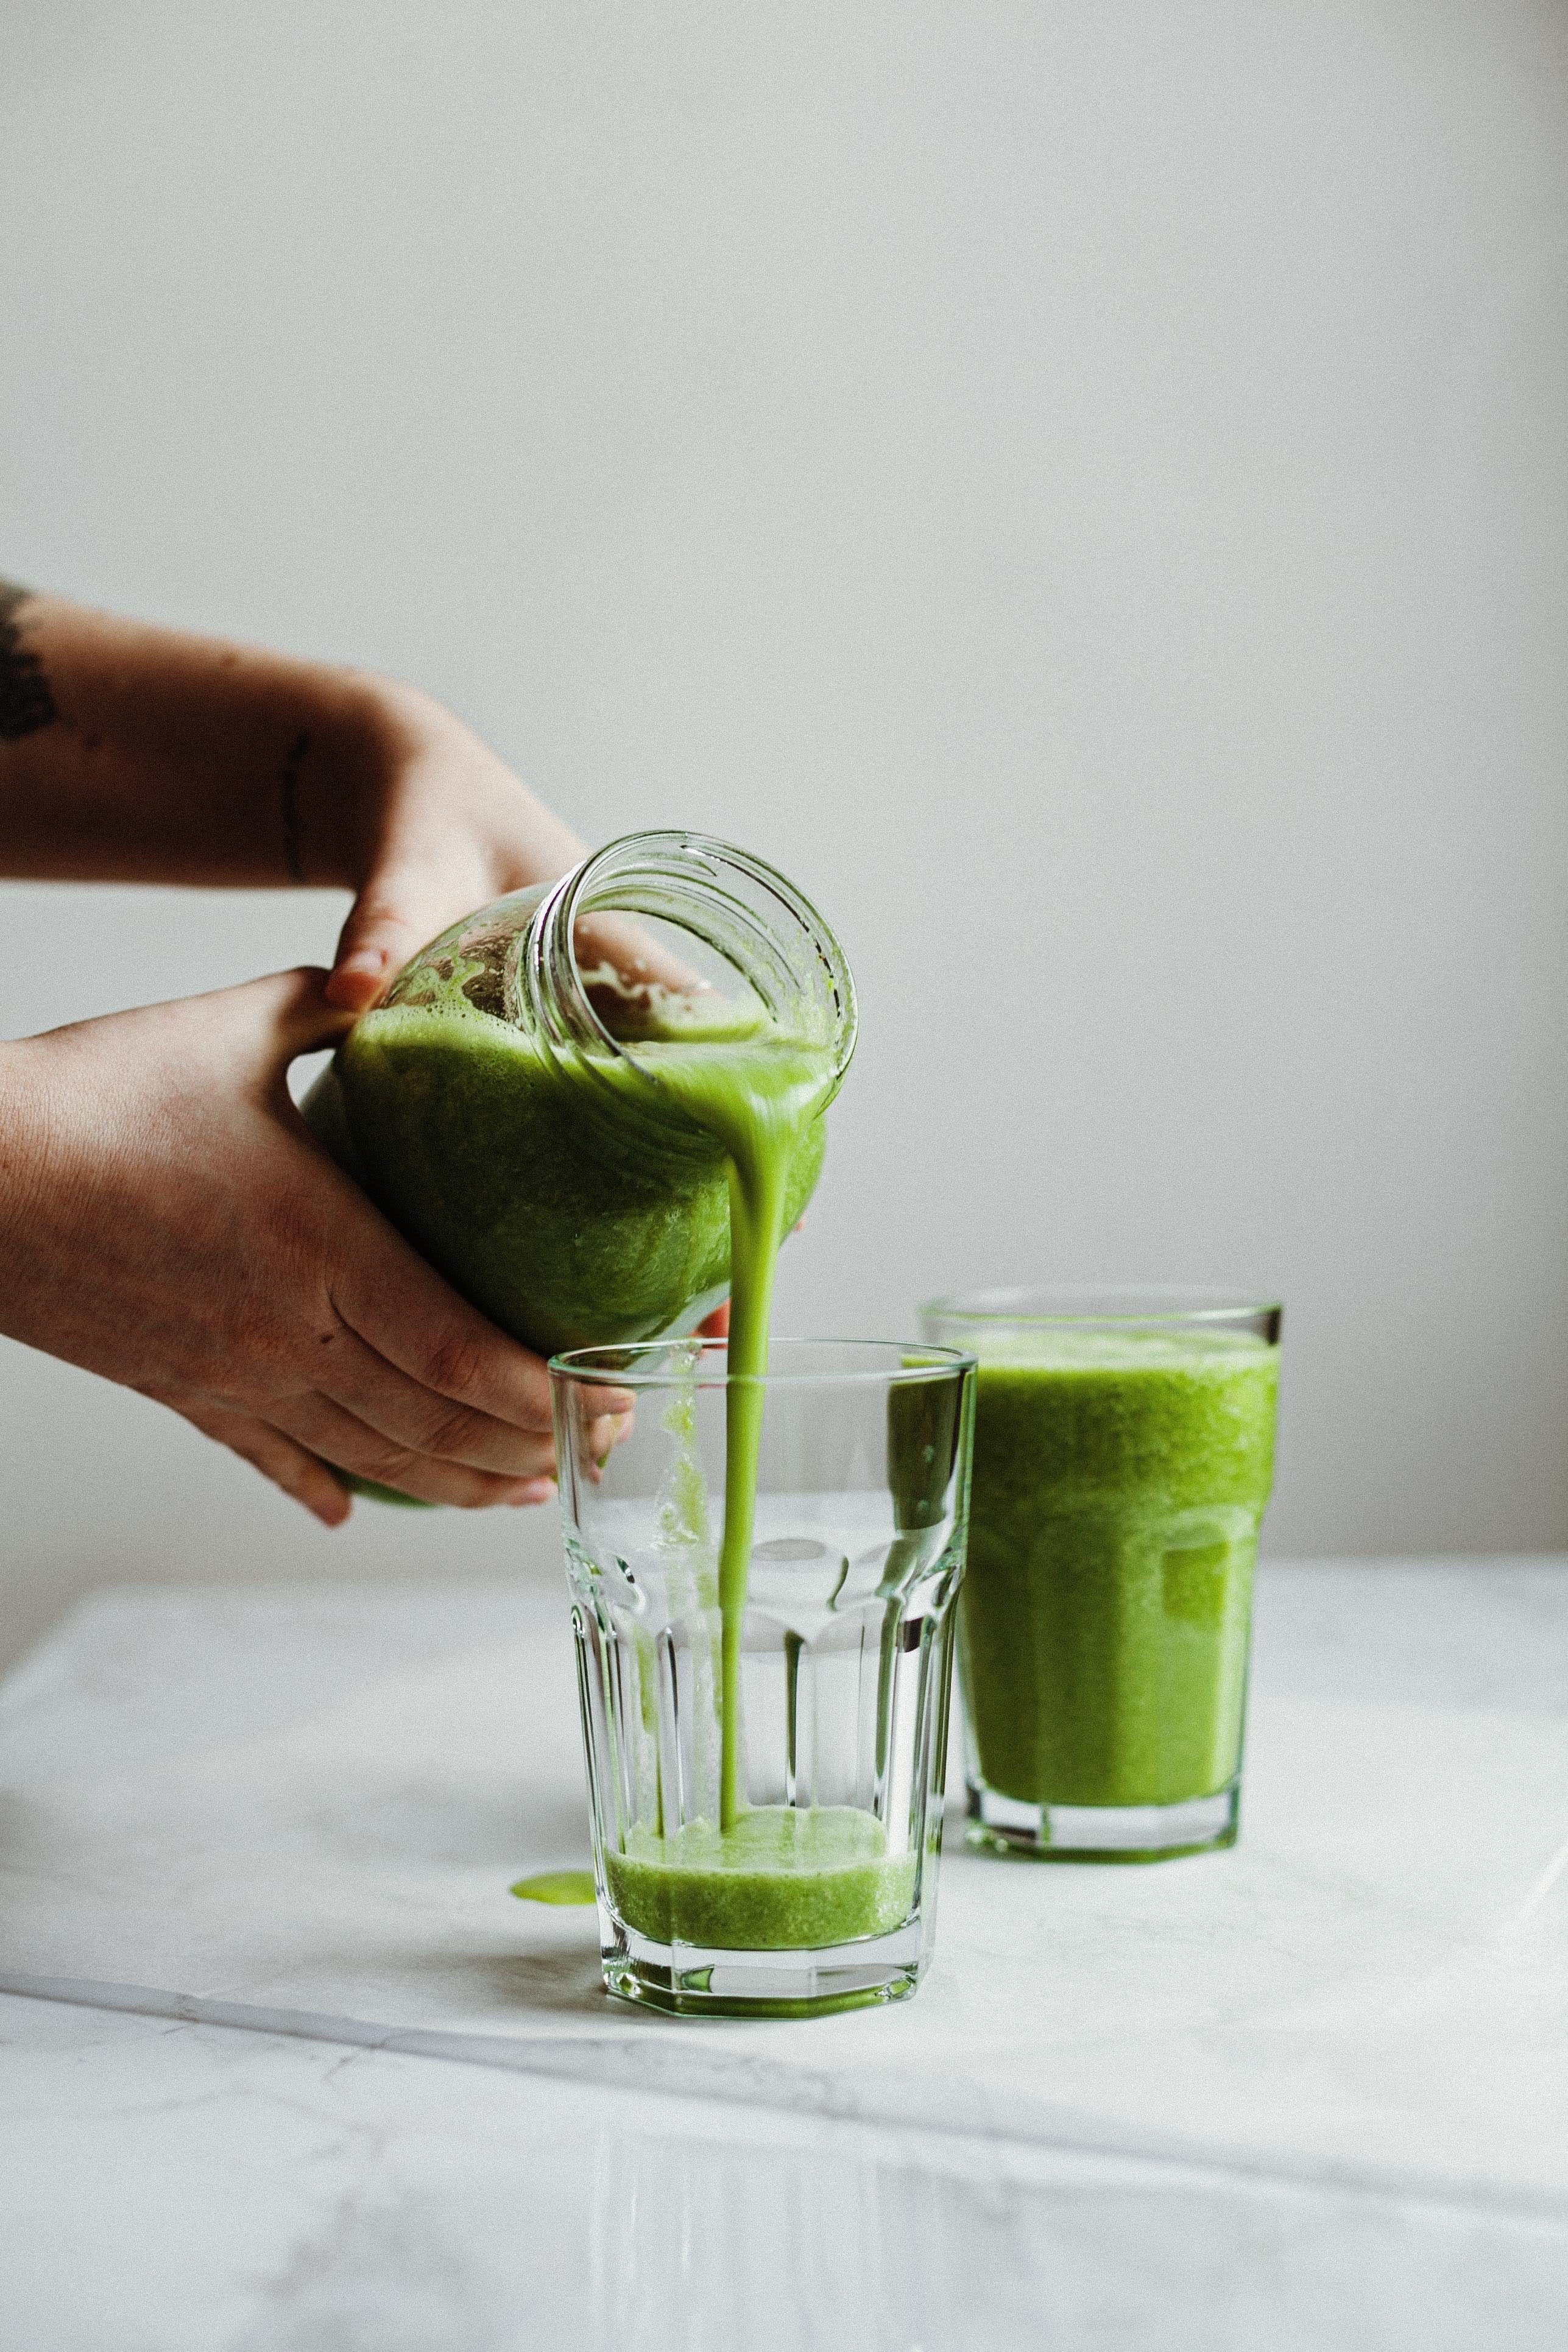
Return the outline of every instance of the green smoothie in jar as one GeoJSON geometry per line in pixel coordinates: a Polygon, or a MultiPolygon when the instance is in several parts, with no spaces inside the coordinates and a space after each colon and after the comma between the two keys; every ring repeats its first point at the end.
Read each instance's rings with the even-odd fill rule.
{"type": "Polygon", "coordinates": [[[781,1171],[781,1232],[788,1233],[815,1189],[826,1139],[821,1116],[843,1076],[834,988],[848,991],[847,973],[803,926],[801,939],[768,937],[746,905],[742,886],[771,869],[701,835],[655,833],[612,845],[556,885],[517,893],[454,925],[401,971],[383,1005],[363,1016],[302,1106],[313,1131],[411,1243],[472,1303],[535,1351],[647,1339],[690,1329],[728,1294],[731,1276],[730,1153],[721,1118],[705,1118],[702,1106],[783,1088],[809,1098],[781,1171]]]}
{"type": "Polygon", "coordinates": [[[926,1311],[927,1336],[979,1355],[968,1567],[958,1606],[961,1672],[970,1746],[972,1843],[1046,1859],[1144,1859],[1233,1843],[1237,1832],[1255,1553],[1273,1475],[1279,1310],[1159,1299],[1086,1302],[1079,1310],[1050,1294],[995,1293],[942,1302],[926,1311]]]}

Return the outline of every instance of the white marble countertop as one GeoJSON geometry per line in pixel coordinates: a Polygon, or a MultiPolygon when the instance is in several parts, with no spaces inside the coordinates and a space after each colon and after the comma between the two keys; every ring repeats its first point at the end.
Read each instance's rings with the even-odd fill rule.
{"type": "Polygon", "coordinates": [[[1276,1564],[1262,1576],[1243,1842],[1236,1853],[1138,1870],[1040,1868],[948,1853],[935,1968],[914,2003],[807,2024],[682,2024],[621,2009],[599,1991],[593,1915],[517,1905],[505,1890],[521,1871],[581,1862],[587,1845],[563,1591],[555,1585],[110,1593],[83,1608],[0,1688],[0,2343],[29,2350],[515,2346],[875,2347],[875,2352],[1008,2352],[1011,2346],[1558,2347],[1568,2330],[1568,1562],[1276,1564]]]}

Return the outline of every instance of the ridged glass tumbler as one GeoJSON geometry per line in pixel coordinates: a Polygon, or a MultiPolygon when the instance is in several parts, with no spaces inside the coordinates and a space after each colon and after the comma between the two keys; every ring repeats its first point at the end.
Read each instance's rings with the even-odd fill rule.
{"type": "Polygon", "coordinates": [[[802,2016],[912,1994],[931,1955],[942,1830],[954,1595],[963,1568],[973,1362],[961,1352],[917,1345],[774,1340],[767,1369],[738,1401],[723,1342],[683,1340],[558,1356],[551,1367],[606,1983],[612,1993],[679,2014],[802,2016]],[[725,1463],[737,1410],[761,1412],[760,1465],[750,1545],[725,1548],[725,1463]],[[634,1392],[633,1423],[602,1459],[589,1443],[605,1386],[634,1392]]]}

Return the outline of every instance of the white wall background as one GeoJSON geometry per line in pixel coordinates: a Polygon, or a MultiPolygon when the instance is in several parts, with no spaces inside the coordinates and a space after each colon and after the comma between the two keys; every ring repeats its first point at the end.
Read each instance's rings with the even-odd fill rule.
{"type": "MultiPolygon", "coordinates": [[[[895,1334],[932,1286],[1006,1277],[1235,1279],[1284,1292],[1289,1354],[1276,1550],[1501,1549],[1568,1541],[1568,10],[1547,0],[908,0],[565,5],[565,0],[0,1],[0,569],[91,601],[406,673],[451,699],[593,838],[661,821],[711,826],[781,862],[837,921],[863,988],[864,1032],[822,1198],[784,1280],[784,1327],[895,1334]]],[[[0,1350],[0,1649],[105,1576],[400,1571],[548,1554],[551,1521],[361,1513],[335,1539],[158,1410],[11,1346],[0,1350]]],[[[330,950],[338,902],[9,888],[4,889],[4,1031],[211,985],[330,950]]]]}

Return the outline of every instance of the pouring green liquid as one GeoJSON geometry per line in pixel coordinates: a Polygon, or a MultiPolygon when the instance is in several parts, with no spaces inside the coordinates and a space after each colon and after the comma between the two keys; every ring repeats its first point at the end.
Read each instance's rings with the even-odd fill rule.
{"type": "Polygon", "coordinates": [[[888,1857],[882,1822],[858,1808],[748,1807],[742,1783],[742,1643],[754,1523],[776,1255],[790,1217],[791,1174],[834,1080],[827,1055],[768,1032],[725,1045],[671,1047],[658,1072],[690,1118],[722,1144],[728,1174],[731,1309],[726,1397],[725,1509],[719,1562],[721,1768],[719,1823],[689,1822],[668,1836],[634,1828],[624,1851],[605,1855],[611,1897],[626,1924],[650,1937],[720,1948],[804,1948],[889,1932],[901,1922],[913,1895],[914,1857],[888,1857]]]}
{"type": "Polygon", "coordinates": [[[807,1128],[816,1119],[832,1076],[826,1055],[774,1037],[727,1047],[676,1050],[658,1070],[691,1119],[721,1142],[728,1175],[731,1303],[726,1420],[725,1515],[720,1559],[719,1594],[722,1631],[721,1692],[721,1830],[732,1831],[744,1810],[740,1783],[739,1714],[742,1625],[753,1531],[774,1272],[786,1214],[789,1173],[807,1128]]]}
{"type": "Polygon", "coordinates": [[[906,1901],[878,1869],[887,1842],[879,1822],[849,1807],[812,1813],[747,1807],[741,1729],[742,1636],[753,1536],[775,1257],[815,1187],[826,1142],[822,1114],[839,1082],[854,1035],[853,985],[833,935],[784,877],[708,836],[669,833],[627,836],[557,884],[515,894],[455,924],[399,974],[385,1003],[361,1020],[303,1107],[311,1128],[412,1244],[474,1305],[538,1353],[658,1339],[690,1331],[731,1293],[724,1519],[717,1568],[718,1817],[639,1844],[612,1887],[628,1922],[655,1934],[672,1904],[687,1917],[700,1880],[704,1930],[742,1946],[859,1918],[868,1933],[906,1901]],[[691,984],[688,953],[717,952],[716,985],[691,984]],[[790,1878],[795,1895],[771,1901],[758,1892],[759,1878],[790,1878]],[[675,925],[683,936],[671,955],[642,919],[675,925]]]}
{"type": "Polygon", "coordinates": [[[826,1146],[822,1112],[837,1077],[828,1050],[788,1037],[765,1020],[684,1021],[636,1041],[637,1066],[606,1053],[565,1074],[517,1028],[454,996],[437,1004],[390,1005],[362,1019],[308,1109],[313,1126],[407,1236],[461,1291],[517,1337],[541,1350],[654,1337],[692,1323],[731,1291],[724,1517],[719,1564],[721,1769],[719,1824],[641,1842],[611,1865],[612,1891],[629,1925],[660,1936],[677,1920],[684,1936],[733,1948],[826,1941],[884,1931],[908,1908],[910,1863],[885,1861],[882,1824],[851,1807],[777,1818],[777,1808],[747,1809],[742,1776],[742,1655],[777,1253],[813,1190],[826,1146]],[[710,1150],[668,1150],[636,1116],[650,1077],[710,1150]]]}

